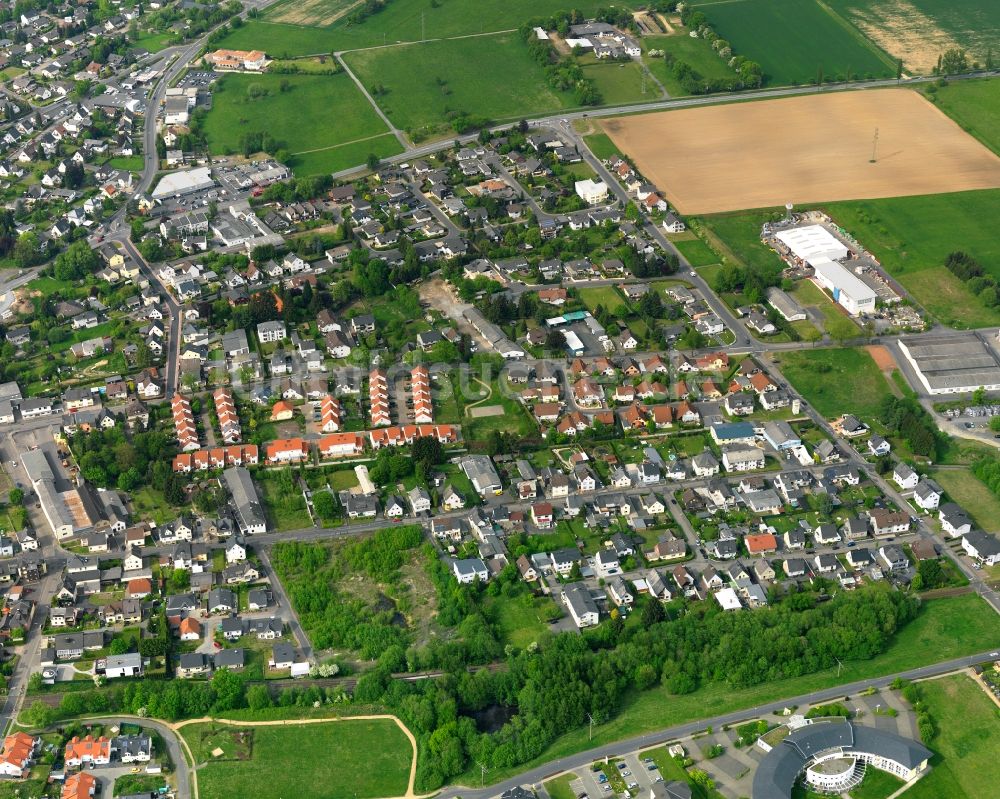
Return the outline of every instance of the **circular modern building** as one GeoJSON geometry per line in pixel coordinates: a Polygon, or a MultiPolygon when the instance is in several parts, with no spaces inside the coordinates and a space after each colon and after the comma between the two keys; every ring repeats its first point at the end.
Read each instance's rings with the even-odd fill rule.
{"type": "Polygon", "coordinates": [[[836,795],[855,787],[862,779],[866,768],[871,767],[888,772],[905,781],[909,781],[926,769],[931,752],[920,743],[896,734],[842,720],[817,720],[793,730],[771,750],[761,762],[753,779],[752,799],[789,799],[794,785],[800,776],[812,791],[836,795]]]}

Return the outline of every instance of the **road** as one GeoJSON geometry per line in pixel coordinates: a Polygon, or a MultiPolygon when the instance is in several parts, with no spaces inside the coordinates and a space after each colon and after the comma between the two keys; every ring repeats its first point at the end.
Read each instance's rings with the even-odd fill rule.
{"type": "Polygon", "coordinates": [[[552,761],[485,788],[454,786],[444,789],[436,799],[486,799],[497,796],[505,790],[521,785],[535,785],[563,772],[587,767],[595,760],[618,756],[659,745],[699,732],[710,726],[717,729],[725,725],[732,725],[778,711],[791,706],[806,706],[829,701],[854,694],[871,687],[878,689],[887,687],[898,678],[912,680],[928,678],[960,670],[996,656],[996,653],[985,652],[979,654],[951,660],[874,679],[854,682],[749,708],[666,728],[595,748],[552,761]]]}

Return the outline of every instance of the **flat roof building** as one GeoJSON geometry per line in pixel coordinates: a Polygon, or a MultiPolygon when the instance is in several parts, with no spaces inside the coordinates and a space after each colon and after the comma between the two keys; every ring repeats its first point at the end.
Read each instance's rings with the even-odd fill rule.
{"type": "Polygon", "coordinates": [[[851,271],[835,261],[825,258],[820,258],[811,262],[816,280],[833,294],[834,300],[844,307],[850,314],[855,316],[874,311],[877,297],[876,293],[851,271]]]}
{"type": "Polygon", "coordinates": [[[899,348],[913,368],[924,389],[932,395],[972,392],[982,387],[989,391],[1000,390],[1000,360],[990,343],[973,333],[968,333],[932,338],[905,338],[898,340],[899,348]]]}

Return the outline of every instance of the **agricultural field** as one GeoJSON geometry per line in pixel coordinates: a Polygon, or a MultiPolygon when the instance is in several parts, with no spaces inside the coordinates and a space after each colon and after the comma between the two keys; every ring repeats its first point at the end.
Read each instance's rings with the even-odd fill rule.
{"type": "Polygon", "coordinates": [[[847,412],[869,419],[877,414],[882,401],[892,394],[889,383],[867,351],[859,348],[825,349],[782,353],[777,361],[781,371],[799,394],[826,418],[835,418],[847,412]]]}
{"type": "Polygon", "coordinates": [[[967,675],[961,674],[920,683],[923,699],[934,723],[935,733],[927,745],[935,754],[931,761],[932,770],[905,793],[906,799],[976,799],[994,794],[1000,778],[1000,762],[996,756],[1000,746],[1000,728],[997,708],[977,684],[967,675]]]}
{"type": "MultiPolygon", "coordinates": [[[[687,64],[702,78],[716,80],[731,80],[736,76],[724,60],[717,55],[708,42],[700,38],[694,39],[684,32],[669,36],[655,36],[643,37],[642,44],[644,51],[657,50],[673,55],[676,60],[687,64]]],[[[654,58],[646,56],[644,60],[653,74],[662,82],[671,96],[682,96],[686,93],[662,58],[654,58]]]]}
{"type": "Polygon", "coordinates": [[[927,97],[952,118],[965,130],[977,138],[993,151],[1000,154],[1000,80],[993,79],[952,82],[943,87],[934,86],[926,89],[927,97]]]}
{"type": "Polygon", "coordinates": [[[242,152],[242,138],[248,134],[267,132],[276,140],[278,148],[290,153],[289,164],[297,174],[315,174],[362,164],[370,152],[385,156],[400,152],[399,146],[375,111],[346,74],[326,75],[230,75],[223,76],[213,92],[213,106],[205,121],[205,130],[210,149],[216,153],[242,152]],[[301,108],[310,108],[310,124],[302,125],[301,108]],[[261,96],[252,99],[250,91],[261,91],[261,96]]]}
{"type": "Polygon", "coordinates": [[[563,0],[452,0],[430,4],[424,0],[395,0],[357,25],[350,22],[351,11],[335,20],[332,19],[350,0],[308,0],[304,3],[287,0],[266,10],[260,20],[251,20],[228,35],[218,46],[229,48],[263,49],[272,55],[310,55],[392,44],[513,30],[524,21],[573,8],[587,16],[606,4],[598,0],[580,0],[568,6],[563,0]],[[308,10],[306,15],[319,21],[309,24],[289,24],[290,17],[303,15],[304,5],[308,10]]]}
{"type": "Polygon", "coordinates": [[[198,765],[197,774],[199,794],[203,799],[225,799],[258,794],[264,784],[273,796],[294,796],[300,799],[317,799],[339,793],[337,786],[350,786],[349,795],[364,799],[403,795],[406,791],[413,752],[411,744],[394,722],[387,720],[343,720],[320,725],[260,726],[244,728],[206,724],[187,725],[181,729],[198,765]],[[228,743],[244,732],[238,745],[228,743]],[[213,758],[212,751],[223,750],[221,757],[213,758]]]}
{"type": "Polygon", "coordinates": [[[982,61],[991,47],[995,48],[1000,38],[1000,6],[992,0],[827,0],[830,6],[864,33],[868,38],[895,58],[901,58],[908,74],[929,74],[936,64],[937,57],[949,48],[967,48],[972,59],[982,61]]]}
{"type": "Polygon", "coordinates": [[[571,97],[551,90],[546,84],[543,70],[534,62],[516,33],[449,41],[437,41],[400,47],[361,51],[345,55],[346,62],[376,99],[382,109],[395,124],[417,140],[433,135],[452,134],[450,120],[462,114],[498,121],[516,119],[521,116],[555,111],[571,104],[571,97]],[[483,83],[482,75],[503,75],[488,91],[483,83]],[[473,63],[477,64],[475,71],[468,68],[473,63]]]}
{"type": "Polygon", "coordinates": [[[905,196],[1000,187],[1000,159],[914,91],[894,88],[879,90],[816,95],[687,109],[608,119],[601,124],[617,146],[632,157],[643,176],[662,188],[668,200],[684,214],[702,214],[778,206],[790,202],[800,205],[825,201],[905,196]],[[872,162],[876,128],[880,157],[872,162]],[[673,147],[663,148],[663,141],[673,142],[673,147]]]}
{"type": "Polygon", "coordinates": [[[989,531],[1000,529],[1000,499],[967,468],[953,468],[945,469],[939,468],[932,471],[932,476],[941,486],[952,500],[962,506],[982,529],[989,531]]]}
{"type": "Polygon", "coordinates": [[[361,0],[283,0],[265,9],[263,17],[266,21],[311,27],[328,27],[359,5],[361,5],[361,0]]]}
{"type": "Polygon", "coordinates": [[[1000,190],[971,192],[827,204],[823,207],[839,225],[848,231],[878,258],[889,274],[903,285],[938,321],[954,327],[971,328],[990,326],[1000,323],[1000,309],[986,306],[970,292],[966,285],[943,266],[948,253],[959,249],[973,256],[988,274],[1000,280],[1000,240],[983,220],[994,219],[1000,211],[1000,190]]]}
{"type": "Polygon", "coordinates": [[[896,64],[862,36],[860,32],[818,0],[737,0],[725,3],[697,2],[718,34],[730,42],[734,53],[745,56],[761,65],[768,85],[801,84],[834,79],[895,76],[896,64]]]}

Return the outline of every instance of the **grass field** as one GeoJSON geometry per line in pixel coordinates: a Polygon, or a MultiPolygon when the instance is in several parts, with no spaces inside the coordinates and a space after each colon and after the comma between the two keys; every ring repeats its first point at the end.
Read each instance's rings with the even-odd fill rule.
{"type": "Polygon", "coordinates": [[[261,726],[251,728],[253,739],[250,758],[213,762],[209,748],[218,745],[219,737],[241,728],[194,723],[181,729],[192,750],[196,762],[205,764],[197,772],[200,799],[222,799],[260,794],[263,785],[268,787],[267,795],[315,799],[338,795],[362,798],[403,796],[407,786],[412,747],[400,729],[389,720],[354,720],[334,722],[329,725],[261,726]]]}
{"type": "MultiPolygon", "coordinates": [[[[652,36],[643,38],[642,43],[645,50],[662,50],[672,55],[679,61],[686,63],[702,78],[724,80],[732,80],[735,76],[724,60],[717,55],[708,42],[700,38],[694,39],[684,33],[670,36],[652,36]]],[[[682,96],[686,93],[663,59],[646,57],[646,62],[653,74],[660,79],[671,96],[682,96]]]]}
{"type": "Polygon", "coordinates": [[[213,92],[213,108],[206,118],[205,129],[210,148],[215,153],[241,152],[241,138],[246,134],[266,131],[277,140],[277,148],[287,150],[292,156],[290,165],[298,174],[311,174],[364,163],[370,151],[382,156],[400,152],[398,142],[386,140],[387,128],[347,74],[321,76],[301,75],[224,75],[213,92]],[[251,100],[247,91],[252,84],[260,86],[267,95],[251,100]],[[303,124],[302,108],[310,108],[309,124],[303,124]],[[289,87],[282,92],[281,85],[289,87]]]}
{"type": "Polygon", "coordinates": [[[551,599],[542,597],[536,598],[527,593],[514,597],[499,597],[489,606],[494,616],[503,642],[523,649],[533,642],[537,642],[548,629],[545,619],[551,618],[553,603],[551,599]]]}
{"type": "Polygon", "coordinates": [[[781,353],[780,358],[780,370],[807,402],[826,418],[834,418],[847,413],[870,418],[876,414],[883,399],[892,394],[889,384],[866,349],[844,348],[781,353]]]}
{"type": "Polygon", "coordinates": [[[933,93],[925,94],[965,130],[983,142],[988,147],[1000,155],[1000,80],[993,79],[953,82],[943,87],[936,87],[933,93]]]}
{"type": "Polygon", "coordinates": [[[938,55],[951,47],[962,47],[969,51],[971,59],[983,61],[989,48],[995,48],[1000,36],[1000,6],[992,0],[827,0],[831,6],[854,24],[874,42],[895,57],[902,58],[908,73],[930,73],[938,55]]]}
{"type": "Polygon", "coordinates": [[[1000,280],[1000,239],[983,220],[996,218],[1000,213],[1000,190],[981,191],[824,204],[825,210],[879,259],[888,272],[913,294],[914,298],[942,323],[958,327],[985,327],[1000,323],[1000,310],[986,306],[970,293],[966,285],[944,268],[944,261],[950,252],[960,249],[974,256],[989,274],[1000,280]]]}
{"type": "Polygon", "coordinates": [[[705,266],[719,262],[719,256],[706,244],[702,240],[695,237],[689,237],[680,239],[673,239],[672,243],[692,266],[697,267],[705,266]]]}
{"type": "Polygon", "coordinates": [[[634,103],[659,99],[662,95],[653,82],[648,79],[643,84],[643,67],[637,62],[611,63],[598,61],[591,56],[581,59],[584,76],[592,81],[599,92],[604,104],[611,105],[634,103]]]}
{"type": "MultiPolygon", "coordinates": [[[[900,632],[886,652],[870,660],[845,662],[839,676],[836,668],[803,677],[772,682],[736,693],[722,684],[715,684],[683,696],[674,696],[660,688],[629,696],[611,721],[594,726],[592,741],[586,726],[562,736],[535,760],[509,770],[498,769],[486,775],[493,783],[523,771],[569,754],[665,727],[759,705],[846,683],[874,678],[986,650],[1000,644],[1000,631],[995,612],[975,594],[925,602],[919,616],[900,632]]],[[[477,785],[481,774],[476,767],[453,779],[455,784],[477,785]]]]}
{"type": "Polygon", "coordinates": [[[152,32],[142,33],[134,42],[134,47],[144,49],[152,53],[158,52],[178,41],[176,35],[171,32],[156,33],[152,32]]]}
{"type": "Polygon", "coordinates": [[[826,294],[810,280],[800,280],[791,294],[803,306],[815,308],[823,316],[825,329],[832,339],[843,341],[860,335],[861,331],[857,324],[826,294]]]}
{"type": "Polygon", "coordinates": [[[569,105],[572,99],[547,88],[542,68],[532,61],[527,49],[514,33],[502,35],[416,44],[403,47],[370,50],[348,54],[344,59],[370,92],[374,93],[381,108],[395,124],[417,138],[436,133],[449,132],[448,121],[459,113],[484,117],[497,121],[558,110],[569,105]],[[502,79],[485,87],[482,75],[502,75],[502,79]],[[384,87],[384,92],[374,92],[374,87],[384,87]],[[474,62],[476,69],[468,69],[474,62]]]}
{"type": "Polygon", "coordinates": [[[995,795],[1000,779],[1000,760],[996,757],[1000,747],[1000,727],[997,708],[976,684],[967,675],[956,675],[921,684],[925,702],[936,729],[933,739],[926,743],[935,753],[931,772],[906,792],[906,799],[974,799],[995,795]]]}
{"type": "Polygon", "coordinates": [[[621,306],[625,306],[626,302],[620,293],[612,286],[594,287],[582,288],[578,290],[580,299],[592,313],[598,305],[602,305],[605,309],[613,311],[621,306]]]}
{"type": "Polygon", "coordinates": [[[707,235],[723,246],[720,249],[727,250],[735,263],[760,270],[784,267],[783,263],[774,251],[760,240],[761,227],[765,222],[774,220],[779,212],[778,208],[758,210],[709,216],[698,219],[697,222],[706,228],[707,235]]]}
{"type": "Polygon", "coordinates": [[[981,528],[988,531],[1000,530],[1000,500],[968,469],[936,469],[933,473],[934,478],[948,494],[949,498],[963,507],[981,528]]]}
{"type": "Polygon", "coordinates": [[[809,83],[815,81],[820,74],[827,79],[853,77],[886,77],[895,75],[895,65],[843,19],[836,17],[817,0],[739,0],[727,3],[705,3],[702,10],[717,33],[731,43],[734,53],[745,56],[761,65],[768,83],[774,85],[809,83]]]}
{"type": "Polygon", "coordinates": [[[621,155],[620,151],[606,134],[602,133],[595,133],[584,136],[584,140],[587,146],[598,159],[606,160],[621,155]]]}

